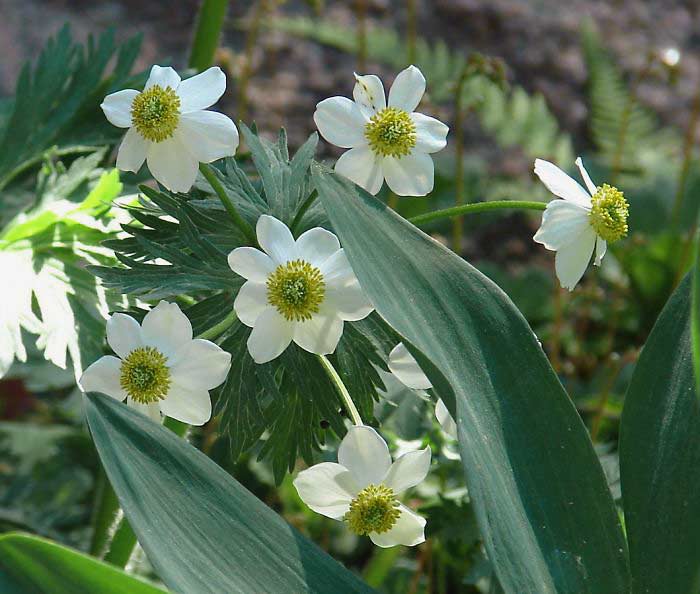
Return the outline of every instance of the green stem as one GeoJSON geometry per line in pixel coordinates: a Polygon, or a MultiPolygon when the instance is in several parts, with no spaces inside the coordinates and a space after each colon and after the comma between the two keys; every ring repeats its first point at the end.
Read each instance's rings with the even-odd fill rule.
{"type": "Polygon", "coordinates": [[[202,339],[210,340],[218,337],[236,321],[237,317],[236,313],[233,309],[226,317],[217,324],[198,335],[197,338],[202,339]]]}
{"type": "Polygon", "coordinates": [[[246,37],[244,53],[244,59],[239,78],[237,103],[238,105],[238,118],[243,121],[247,121],[248,103],[248,86],[252,71],[253,58],[253,54],[257,41],[263,17],[267,11],[267,6],[268,0],[258,0],[253,13],[251,22],[246,37]]]}
{"type": "Polygon", "coordinates": [[[325,355],[317,355],[320,361],[344,402],[348,412],[352,420],[355,425],[363,425],[361,417],[346,387],[341,378],[329,360],[325,355]]]}
{"type": "Polygon", "coordinates": [[[691,315],[691,340],[697,387],[697,394],[700,399],[700,238],[698,238],[696,249],[695,265],[693,273],[692,286],[692,298],[691,302],[692,306],[691,315]]]}
{"type": "Polygon", "coordinates": [[[200,163],[199,170],[212,187],[215,192],[234,223],[243,234],[247,241],[252,245],[257,245],[256,237],[252,228],[240,215],[215,173],[211,165],[204,163],[200,163]]]}
{"type": "Polygon", "coordinates": [[[213,64],[225,18],[228,4],[228,0],[203,0],[198,13],[197,24],[192,44],[189,61],[189,67],[201,72],[213,64]]]}
{"type": "Polygon", "coordinates": [[[468,204],[460,206],[440,210],[413,217],[407,220],[416,225],[419,225],[446,218],[497,210],[510,209],[522,209],[543,211],[548,204],[542,202],[528,201],[518,201],[500,200],[494,201],[468,204]]]}
{"type": "Polygon", "coordinates": [[[291,225],[290,229],[293,235],[295,235],[302,221],[303,217],[318,197],[318,194],[317,190],[313,190],[302,204],[296,214],[291,225]]]}
{"type": "Polygon", "coordinates": [[[700,117],[700,87],[699,85],[694,98],[690,119],[685,134],[683,149],[683,160],[679,174],[672,212],[671,219],[673,226],[676,227],[678,223],[685,194],[686,185],[691,163],[696,130],[698,121],[700,117]]]}

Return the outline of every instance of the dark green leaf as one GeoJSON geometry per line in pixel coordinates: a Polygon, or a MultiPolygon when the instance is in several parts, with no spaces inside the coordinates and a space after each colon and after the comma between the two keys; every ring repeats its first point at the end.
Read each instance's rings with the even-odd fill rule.
{"type": "Polygon", "coordinates": [[[160,577],[173,591],[194,594],[233,592],[273,594],[347,592],[372,592],[370,588],[304,537],[203,454],[168,430],[113,399],[99,394],[89,394],[86,401],[87,416],[94,440],[109,478],[119,497],[123,509],[149,559],[160,577]]]}
{"type": "Polygon", "coordinates": [[[489,556],[506,591],[510,594],[618,594],[628,591],[628,572],[624,538],[604,476],[583,423],[555,375],[529,326],[506,295],[473,267],[385,207],[381,202],[343,179],[319,167],[314,170],[315,185],[359,279],[380,314],[404,336],[458,421],[461,456],[469,489],[489,556]]]}

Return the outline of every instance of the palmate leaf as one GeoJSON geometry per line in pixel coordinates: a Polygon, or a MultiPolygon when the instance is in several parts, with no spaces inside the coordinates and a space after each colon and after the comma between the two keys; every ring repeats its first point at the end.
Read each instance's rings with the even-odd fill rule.
{"type": "Polygon", "coordinates": [[[109,397],[93,393],[88,395],[86,403],[88,422],[104,467],[126,515],[157,574],[172,591],[190,594],[253,593],[279,594],[298,593],[369,593],[374,591],[299,533],[206,456],[162,426],[109,397]]]}
{"type": "Polygon", "coordinates": [[[619,594],[628,590],[629,580],[625,544],[617,514],[601,468],[583,423],[549,364],[529,325],[504,293],[473,267],[413,226],[366,192],[319,166],[314,169],[315,185],[358,277],[377,310],[406,340],[457,421],[462,465],[487,552],[506,594],[619,594]]]}
{"type": "Polygon", "coordinates": [[[652,592],[679,592],[697,594],[700,590],[700,411],[699,393],[694,376],[691,337],[691,278],[687,277],[673,295],[661,314],[642,351],[626,395],[621,424],[620,445],[621,479],[632,576],[633,594],[652,592]]]}

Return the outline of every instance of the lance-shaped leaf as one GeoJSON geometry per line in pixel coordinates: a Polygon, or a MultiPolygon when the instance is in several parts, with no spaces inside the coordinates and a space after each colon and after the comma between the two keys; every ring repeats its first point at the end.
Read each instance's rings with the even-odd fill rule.
{"type": "Polygon", "coordinates": [[[369,593],[374,591],[290,526],[280,517],[197,449],[145,416],[108,397],[92,393],[86,399],[88,422],[104,467],[127,517],[156,572],[171,590],[191,594],[220,594],[225,592],[290,594],[341,592],[346,593],[369,593]]]}
{"type": "Polygon", "coordinates": [[[314,172],[316,188],[360,282],[379,313],[421,353],[433,364],[425,370],[457,420],[461,455],[468,485],[489,556],[507,594],[620,594],[628,590],[628,573],[624,539],[606,482],[583,423],[550,366],[530,327],[507,296],[485,276],[362,190],[318,166],[314,172]]]}
{"type": "Polygon", "coordinates": [[[112,566],[53,542],[32,536],[15,533],[0,536],[0,591],[4,594],[115,594],[164,594],[163,590],[127,574],[112,566]]]}
{"type": "Polygon", "coordinates": [[[694,377],[691,341],[691,279],[687,277],[668,302],[644,346],[626,396],[621,425],[620,455],[622,488],[634,594],[663,592],[693,594],[700,592],[700,410],[694,377]]]}

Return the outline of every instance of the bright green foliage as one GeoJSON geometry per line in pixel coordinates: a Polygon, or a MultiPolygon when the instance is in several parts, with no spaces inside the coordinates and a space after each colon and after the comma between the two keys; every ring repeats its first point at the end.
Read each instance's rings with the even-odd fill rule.
{"type": "Polygon", "coordinates": [[[28,63],[24,68],[17,83],[16,93],[7,117],[0,118],[0,189],[5,188],[11,180],[34,165],[40,165],[45,151],[57,146],[59,154],[92,152],[98,147],[113,143],[124,133],[107,122],[98,105],[109,92],[133,86],[135,81],[129,76],[140,47],[140,37],[132,38],[120,47],[116,46],[113,30],[104,34],[96,41],[90,36],[86,48],[73,43],[69,28],[66,26],[47,44],[33,69],[28,63]],[[108,74],[108,65],[114,64],[108,74]]]}
{"type": "Polygon", "coordinates": [[[225,592],[264,592],[268,594],[309,593],[326,594],[330,592],[371,593],[371,589],[284,521],[278,515],[203,454],[165,428],[154,423],[143,415],[104,395],[92,393],[87,398],[87,415],[95,442],[106,471],[140,543],[159,576],[172,591],[190,594],[221,594],[225,592]]]}
{"type": "Polygon", "coordinates": [[[550,366],[530,327],[506,295],[473,267],[391,211],[382,202],[320,166],[313,171],[317,190],[361,283],[377,310],[405,339],[457,421],[461,456],[467,484],[487,551],[506,594],[619,594],[627,591],[629,581],[625,543],[607,483],[587,433],[576,410],[550,366]]]}
{"type": "Polygon", "coordinates": [[[109,565],[76,551],[37,537],[15,533],[0,536],[0,590],[5,594],[98,594],[164,594],[164,591],[142,580],[129,575],[109,565]]]}
{"type": "Polygon", "coordinates": [[[691,341],[691,278],[686,278],[668,302],[643,349],[626,395],[621,425],[620,446],[621,479],[634,594],[657,592],[697,594],[700,590],[700,568],[697,563],[700,543],[700,405],[694,374],[691,341]]]}
{"type": "MultiPolygon", "coordinates": [[[[521,87],[505,88],[497,82],[480,74],[472,74],[467,78],[462,91],[461,105],[464,109],[472,108],[485,129],[504,147],[519,146],[531,158],[548,158],[568,168],[574,159],[570,136],[560,130],[556,119],[549,110],[542,94],[530,95],[521,87]]],[[[427,90],[431,100],[442,104],[455,102],[455,90],[464,69],[468,67],[466,57],[462,52],[450,50],[444,40],[431,44],[422,39],[417,40],[415,65],[419,67],[427,79],[427,90]]],[[[273,20],[273,28],[352,53],[357,52],[357,36],[345,26],[328,21],[298,17],[273,20]]],[[[371,60],[386,63],[397,70],[408,66],[405,41],[396,31],[375,27],[370,30],[367,39],[367,55],[371,60]]],[[[351,89],[352,79],[348,80],[348,94],[351,89]]]]}

